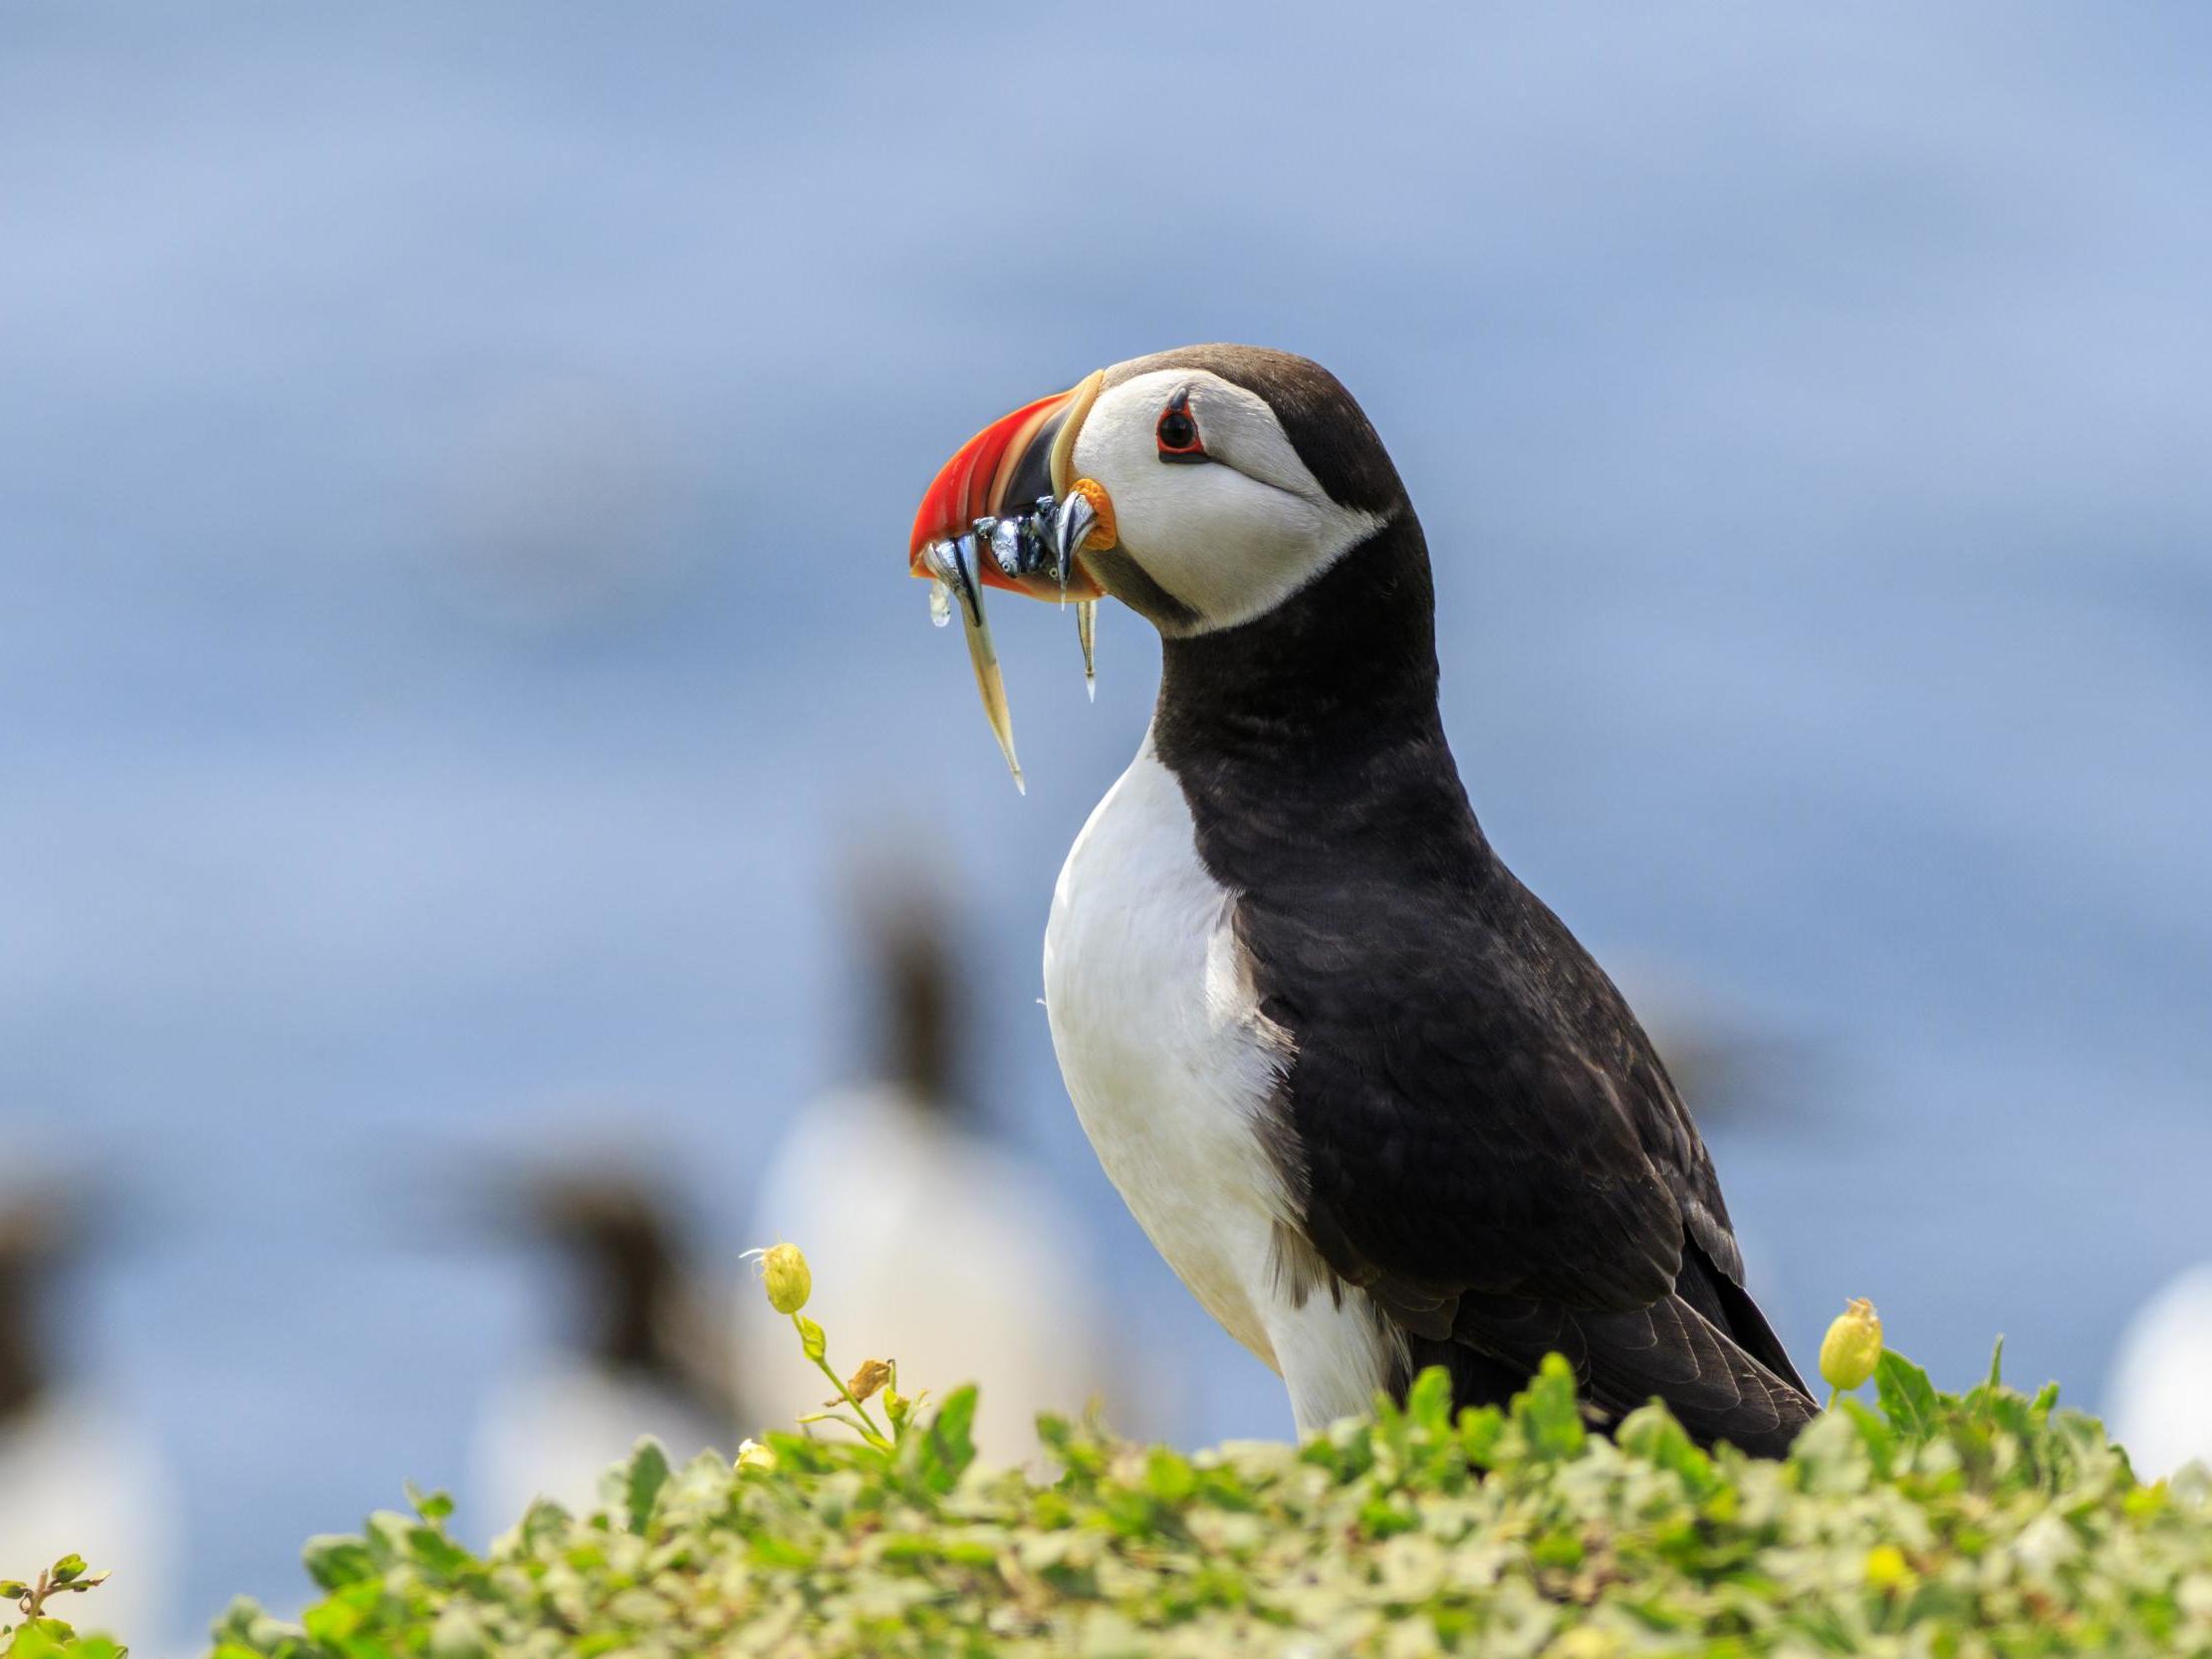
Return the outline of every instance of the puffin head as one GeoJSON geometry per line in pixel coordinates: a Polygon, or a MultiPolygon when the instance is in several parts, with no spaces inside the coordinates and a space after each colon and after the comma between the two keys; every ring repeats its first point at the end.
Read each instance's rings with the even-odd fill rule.
{"type": "MultiPolygon", "coordinates": [[[[910,537],[910,568],[917,577],[939,576],[946,566],[930,550],[977,531],[978,519],[996,529],[1050,501],[1040,533],[1064,528],[1072,506],[1080,525],[1062,590],[1058,558],[1028,562],[994,555],[986,528],[973,551],[981,584],[1053,599],[1113,596],[1174,637],[1252,621],[1295,593],[1405,509],[1405,496],[1389,457],[1360,408],[1331,372],[1306,357],[1258,348],[1207,344],[1135,358],[1094,373],[1070,390],[1026,405],[980,431],[944,465],[923,498],[910,537]]],[[[1021,531],[999,530],[999,553],[1017,544],[1021,531]]]]}
{"type": "Polygon", "coordinates": [[[985,588],[1077,603],[1089,668],[1091,603],[1110,595],[1145,617],[1170,641],[1237,628],[1269,614],[1411,512],[1393,464],[1361,409],[1331,372],[1307,358],[1266,349],[1205,344],[1138,357],[1093,373],[1069,390],[1025,404],[977,433],[941,468],[924,495],[910,533],[909,570],[956,597],[987,712],[1019,783],[1004,692],[984,612],[985,588]]]}

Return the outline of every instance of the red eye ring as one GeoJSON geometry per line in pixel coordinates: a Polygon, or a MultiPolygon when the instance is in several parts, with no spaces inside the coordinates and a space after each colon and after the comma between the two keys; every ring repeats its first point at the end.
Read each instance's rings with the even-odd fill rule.
{"type": "Polygon", "coordinates": [[[1157,458],[1167,462],[1195,462],[1208,460],[1196,421],[1190,409],[1187,391],[1178,391],[1161,411],[1156,426],[1157,458]]]}

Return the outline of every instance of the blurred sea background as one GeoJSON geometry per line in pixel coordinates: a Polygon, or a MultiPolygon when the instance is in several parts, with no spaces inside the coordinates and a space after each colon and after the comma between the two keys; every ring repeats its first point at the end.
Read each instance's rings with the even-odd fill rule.
{"type": "Polygon", "coordinates": [[[1087,706],[1070,621],[1006,602],[996,618],[1030,790],[1016,797],[981,718],[957,635],[932,632],[903,539],[931,471],[983,421],[1119,357],[1211,338],[1297,349],[1339,371],[1391,445],[1436,555],[1448,727],[1492,838],[1667,1031],[1718,1033],[1743,1056],[1699,1107],[1764,1301],[1803,1360],[1845,1296],[1872,1296],[1896,1345],[1963,1385],[2005,1333],[2007,1372],[2092,1406],[2128,1311],[2212,1242],[2212,11],[2170,6],[1073,7],[145,6],[29,0],[0,19],[0,1182],[90,1184],[101,1243],[67,1283],[71,1374],[158,1443],[183,1506],[170,1630],[182,1648],[236,1590],[297,1606],[300,1540],[462,1475],[483,1392],[546,1335],[548,1263],[457,1226],[450,1194],[503,1163],[614,1143],[681,1185],[736,1288],[756,1176],[797,1104],[860,1067],[858,970],[840,894],[855,849],[893,838],[911,879],[961,912],[985,1116],[1050,1174],[1133,1351],[1159,1353],[1178,1439],[1287,1434],[1281,1386],[1203,1317],[1125,1216],[1067,1107],[1039,1005],[1039,937],[1062,853],[1144,730],[1157,649],[1132,616],[1103,614],[1099,703],[1087,706]]]}

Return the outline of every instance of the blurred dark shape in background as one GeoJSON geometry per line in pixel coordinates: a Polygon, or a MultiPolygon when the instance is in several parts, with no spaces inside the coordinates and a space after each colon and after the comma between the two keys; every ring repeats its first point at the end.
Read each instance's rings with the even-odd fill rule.
{"type": "MultiPolygon", "coordinates": [[[[89,1190],[50,1177],[16,1187],[0,1183],[0,1577],[30,1577],[72,1551],[113,1576],[96,1590],[98,1625],[145,1651],[175,1636],[176,1501],[169,1469],[146,1425],[93,1380],[82,1376],[66,1349],[84,1302],[88,1259],[105,1248],[126,1244],[132,1231],[128,1220],[97,1214],[89,1190]]],[[[13,1609],[0,1608],[0,1623],[14,1619],[13,1609]]]]}
{"type": "Polygon", "coordinates": [[[640,1173],[622,1168],[619,1157],[524,1177],[497,1194],[491,1218],[510,1239],[548,1253],[556,1273],[542,1282],[560,1301],[562,1340],[527,1354],[486,1395],[473,1437],[467,1493],[475,1516],[494,1529],[510,1525],[540,1496],[580,1513],[597,1501],[601,1475],[642,1436],[653,1435],[677,1464],[710,1447],[733,1453],[740,1416],[729,1379],[729,1340],[716,1277],[702,1272],[695,1236],[678,1195],[640,1173]]]}
{"type": "Polygon", "coordinates": [[[977,1114],[961,1034],[969,1029],[961,1014],[960,962],[940,900],[913,879],[895,874],[895,863],[889,861],[857,881],[858,925],[852,929],[861,940],[874,942],[873,971],[866,975],[870,996],[869,1023],[877,1033],[870,1074],[919,1111],[971,1126],[977,1114]]]}
{"type": "Polygon", "coordinates": [[[1722,994],[1702,985],[1686,969],[1631,949],[1598,950],[1598,958],[1652,1041],[1681,1098],[1703,1129],[1738,1120],[1775,1132],[1786,1128],[1804,1131],[1803,1115],[1817,1110],[1822,1088],[1819,1056],[1812,1046],[1758,1026],[1722,994]]]}
{"type": "Polygon", "coordinates": [[[2146,1480],[2167,1477],[2192,1461],[2212,1466],[2212,1262],[2189,1268],[2166,1284],[2132,1315],[2122,1333],[2104,1393],[2109,1429],[2126,1446],[2137,1475],[2146,1480]]]}
{"type": "MultiPolygon", "coordinates": [[[[966,1381],[987,1381],[975,1429],[983,1454],[1001,1463],[1035,1459],[1034,1416],[1048,1410],[1067,1415],[1097,1401],[1118,1427],[1148,1431],[1175,1377],[1172,1361],[1129,1341],[1089,1270],[1085,1247],[1049,1174],[1011,1149],[976,1108],[966,1077],[977,991],[956,942],[941,879],[910,871],[911,859],[886,854],[855,876],[851,910],[866,992],[857,999],[874,1035],[855,1048],[873,1057],[864,1080],[810,1101],[792,1120],[762,1179],[751,1220],[760,1243],[796,1242],[812,1264],[815,1296],[807,1310],[829,1333],[833,1360],[847,1371],[868,1356],[897,1362],[901,1391],[943,1393],[966,1381]]],[[[823,1406],[823,1380],[798,1362],[790,1320],[769,1307],[757,1280],[739,1289],[738,1376],[770,1425],[823,1406]]]]}

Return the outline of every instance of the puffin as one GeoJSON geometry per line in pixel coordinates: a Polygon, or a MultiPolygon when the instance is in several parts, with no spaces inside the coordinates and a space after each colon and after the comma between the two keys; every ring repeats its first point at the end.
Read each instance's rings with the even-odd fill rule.
{"type": "Polygon", "coordinates": [[[1459,1404],[1505,1403],[1554,1351],[1573,1364],[1586,1412],[1600,1429],[1656,1398],[1698,1442],[1780,1457],[1817,1408],[1753,1297],[1710,1154],[1651,1042],[1613,984],[1558,917],[1510,872],[1478,824],[1440,720],[1432,568],[1422,529],[1388,452],[1347,388],[1316,361],[1270,349],[1204,344],[1126,360],[993,422],[958,449],[925,490],[910,533],[909,573],[938,583],[933,608],[960,613],[991,722],[1017,765],[983,603],[987,589],[1076,605],[1088,665],[1095,603],[1114,598],[1155,628],[1162,644],[1158,699],[1137,756],[1089,817],[1055,884],[1042,959],[1048,1027],[1070,1097],[1104,1169],[1150,1240],[1213,1318],[1282,1378],[1302,1437],[1404,1391],[1425,1367],[1444,1366],[1459,1404]]]}

